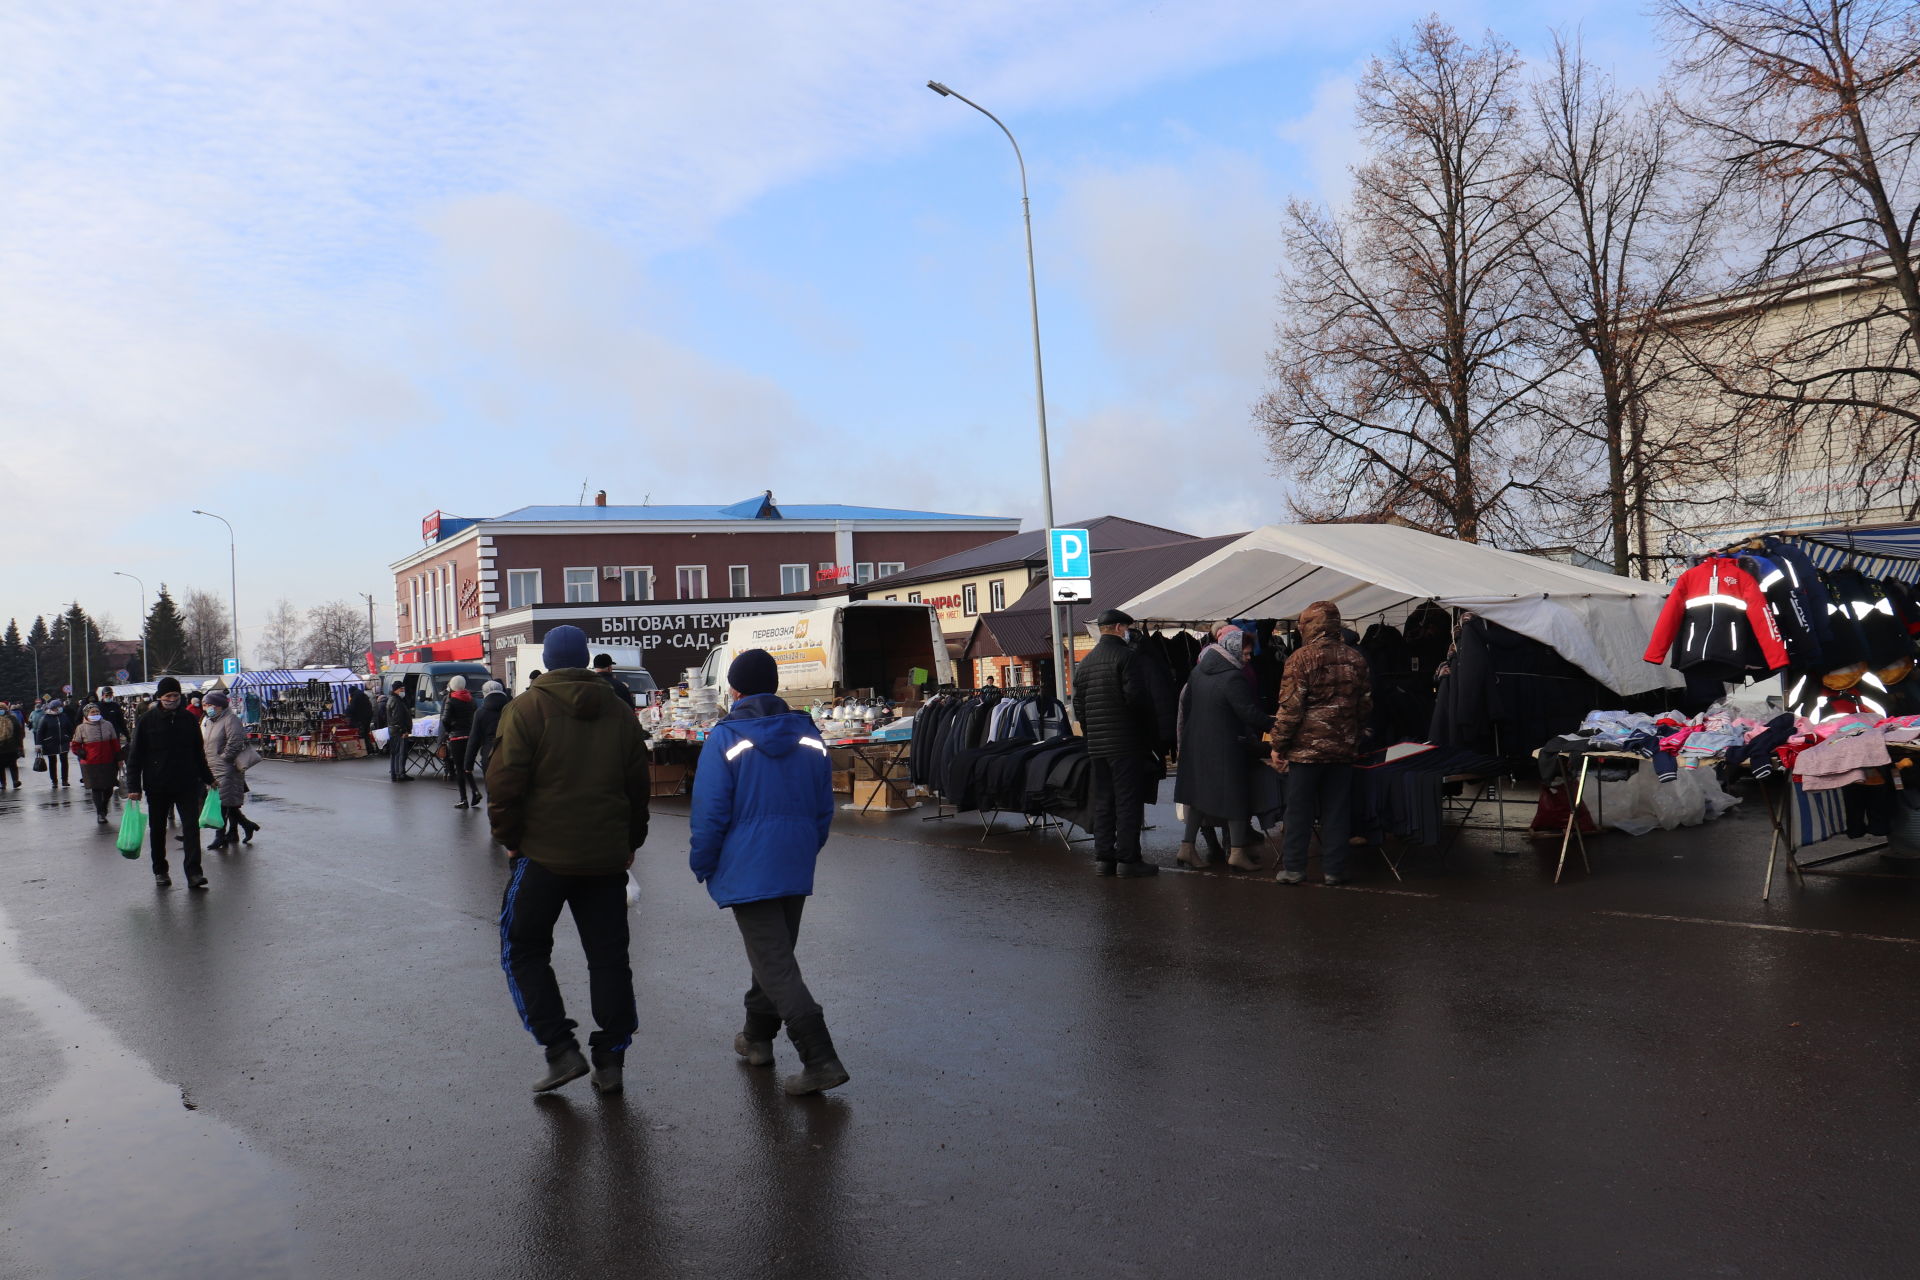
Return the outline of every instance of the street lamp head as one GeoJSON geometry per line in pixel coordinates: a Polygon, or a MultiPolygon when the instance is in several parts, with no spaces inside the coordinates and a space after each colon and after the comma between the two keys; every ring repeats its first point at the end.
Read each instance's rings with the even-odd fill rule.
{"type": "Polygon", "coordinates": [[[927,81],[927,87],[943,97],[952,95],[952,91],[946,85],[934,80],[927,81]]]}
{"type": "Polygon", "coordinates": [[[211,514],[199,509],[193,509],[191,513],[196,514],[206,515],[211,514]]]}

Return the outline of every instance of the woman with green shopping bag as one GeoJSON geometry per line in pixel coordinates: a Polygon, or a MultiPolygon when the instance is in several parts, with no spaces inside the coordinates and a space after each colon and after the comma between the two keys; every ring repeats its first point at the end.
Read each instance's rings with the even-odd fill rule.
{"type": "Polygon", "coordinates": [[[153,872],[158,888],[171,888],[166,841],[170,815],[178,817],[184,840],[183,861],[189,889],[204,890],[208,887],[202,867],[198,821],[208,788],[214,784],[197,719],[186,709],[178,680],[166,675],[158,681],[155,704],[138,722],[127,762],[128,801],[137,803],[145,793],[149,801],[149,835],[153,872]]]}

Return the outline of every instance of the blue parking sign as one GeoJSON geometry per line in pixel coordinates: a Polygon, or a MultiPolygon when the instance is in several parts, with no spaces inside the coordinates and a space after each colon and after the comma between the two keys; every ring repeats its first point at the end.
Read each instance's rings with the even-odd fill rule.
{"type": "Polygon", "coordinates": [[[240,668],[239,660],[235,658],[226,658],[222,660],[222,675],[235,675],[239,674],[240,668]]]}
{"type": "Polygon", "coordinates": [[[1091,542],[1088,529],[1049,529],[1049,573],[1055,579],[1089,579],[1091,575],[1091,542]]]}

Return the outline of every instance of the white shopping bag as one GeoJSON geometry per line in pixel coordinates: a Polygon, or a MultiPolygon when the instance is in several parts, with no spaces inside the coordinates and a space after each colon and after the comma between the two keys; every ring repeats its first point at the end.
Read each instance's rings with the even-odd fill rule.
{"type": "Polygon", "coordinates": [[[626,902],[629,909],[636,908],[640,900],[640,887],[631,869],[627,872],[626,895],[626,902]]]}

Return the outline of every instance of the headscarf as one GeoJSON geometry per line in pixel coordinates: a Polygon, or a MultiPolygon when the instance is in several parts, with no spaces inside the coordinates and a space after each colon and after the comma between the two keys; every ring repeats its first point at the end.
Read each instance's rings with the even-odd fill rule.
{"type": "Polygon", "coordinates": [[[1216,645],[1237,666],[1243,666],[1245,662],[1246,633],[1237,627],[1230,626],[1222,630],[1217,636],[1216,645]]]}

